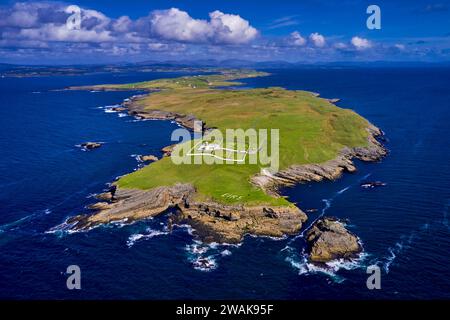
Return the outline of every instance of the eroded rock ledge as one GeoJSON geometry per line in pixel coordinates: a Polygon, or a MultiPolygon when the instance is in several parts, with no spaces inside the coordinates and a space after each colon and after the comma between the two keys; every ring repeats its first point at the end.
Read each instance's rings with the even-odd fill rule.
{"type": "Polygon", "coordinates": [[[324,217],[315,222],[307,232],[305,238],[308,244],[308,252],[310,261],[318,263],[325,263],[332,260],[339,259],[350,259],[356,257],[362,250],[358,237],[353,234],[346,229],[344,224],[335,218],[329,217],[324,217]]]}
{"type": "Polygon", "coordinates": [[[287,186],[292,186],[299,183],[316,182],[326,179],[331,180],[336,180],[345,172],[355,172],[356,168],[353,162],[355,158],[363,161],[372,162],[381,160],[388,152],[381,143],[377,141],[377,137],[383,136],[383,132],[378,128],[370,124],[367,130],[368,134],[368,147],[343,148],[340,153],[336,158],[321,164],[293,165],[286,169],[273,174],[266,172],[256,175],[251,178],[252,183],[261,188],[266,192],[273,195],[278,195],[280,187],[287,186]]]}
{"type": "Polygon", "coordinates": [[[137,95],[139,96],[134,96],[127,100],[122,103],[123,106],[128,109],[129,114],[142,119],[161,120],[168,120],[177,122],[180,125],[193,131],[202,131],[206,128],[197,128],[193,125],[196,121],[201,122],[194,115],[177,113],[154,109],[149,109],[139,102],[146,96],[144,95],[137,95]]]}
{"type": "Polygon", "coordinates": [[[179,184],[169,187],[159,187],[147,191],[132,189],[122,189],[114,187],[109,191],[98,196],[102,201],[90,208],[98,211],[93,214],[79,215],[68,219],[66,223],[70,226],[71,230],[86,230],[102,224],[120,221],[132,222],[138,220],[156,216],[165,212],[171,208],[175,208],[175,213],[169,217],[169,228],[172,223],[186,223],[194,227],[199,238],[206,242],[235,243],[240,242],[245,234],[280,237],[286,234],[294,234],[299,231],[307,217],[301,210],[294,206],[276,207],[259,206],[227,205],[211,202],[199,202],[193,201],[195,194],[195,188],[189,184],[179,184]]]}

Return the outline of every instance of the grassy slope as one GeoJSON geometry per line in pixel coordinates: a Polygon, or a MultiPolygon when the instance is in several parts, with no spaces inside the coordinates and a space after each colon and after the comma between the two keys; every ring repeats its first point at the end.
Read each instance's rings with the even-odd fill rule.
{"type": "MultiPolygon", "coordinates": [[[[228,90],[212,89],[213,86],[235,85],[225,81],[239,78],[264,75],[251,72],[251,74],[234,74],[166,79],[120,86],[126,88],[158,88],[163,90],[149,95],[141,103],[151,109],[172,111],[184,114],[192,114],[206,122],[207,126],[219,128],[223,133],[225,128],[278,128],[280,132],[280,170],[294,164],[321,163],[334,158],[343,147],[365,146],[367,143],[366,120],[350,110],[338,108],[324,99],[314,97],[310,92],[287,90],[275,87],[261,89],[241,90],[228,90]]],[[[249,177],[260,172],[259,165],[240,164],[226,165],[174,165],[170,158],[164,158],[122,178],[118,182],[119,187],[147,189],[163,185],[172,185],[178,182],[192,183],[197,189],[200,198],[209,199],[224,203],[233,203],[283,205],[290,203],[283,198],[273,198],[249,183],[249,177]],[[240,200],[224,197],[225,193],[241,196],[240,200]]]]}

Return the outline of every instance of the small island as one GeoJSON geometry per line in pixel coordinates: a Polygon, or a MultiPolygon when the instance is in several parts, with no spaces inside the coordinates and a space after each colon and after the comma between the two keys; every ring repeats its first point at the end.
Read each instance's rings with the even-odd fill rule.
{"type": "Polygon", "coordinates": [[[237,243],[247,234],[277,237],[298,233],[308,216],[279,193],[281,187],[325,179],[333,180],[339,178],[343,172],[354,172],[356,169],[352,160],[377,161],[386,155],[386,150],[376,138],[383,132],[352,110],[341,108],[333,104],[336,100],[321,98],[315,93],[276,87],[249,89],[236,89],[238,79],[267,76],[267,73],[243,70],[228,70],[217,74],[193,76],[149,81],[140,83],[68,88],[72,90],[144,90],[150,93],[126,99],[123,104],[130,114],[143,119],[155,119],[176,121],[179,125],[194,130],[194,121],[201,120],[205,126],[200,130],[238,128],[278,128],[280,133],[280,170],[273,174],[262,173],[258,165],[245,164],[237,165],[218,165],[194,164],[176,165],[171,161],[170,153],[176,145],[168,148],[165,156],[134,172],[124,176],[112,184],[111,189],[97,197],[103,201],[91,208],[96,209],[94,213],[78,215],[68,219],[67,223],[72,230],[86,230],[96,226],[120,220],[130,222],[166,213],[170,209],[175,209],[169,218],[169,223],[186,223],[192,226],[201,240],[206,242],[237,243]]]}

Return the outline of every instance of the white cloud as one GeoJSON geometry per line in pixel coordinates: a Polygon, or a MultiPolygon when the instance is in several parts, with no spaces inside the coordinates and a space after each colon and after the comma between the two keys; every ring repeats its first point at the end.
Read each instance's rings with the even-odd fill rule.
{"type": "Polygon", "coordinates": [[[311,33],[309,37],[313,44],[317,47],[321,47],[325,46],[326,41],[324,36],[316,32],[317,33],[311,33]]]}
{"type": "Polygon", "coordinates": [[[117,19],[117,20],[113,22],[112,27],[114,31],[123,33],[129,31],[131,28],[132,24],[132,20],[127,16],[122,16],[117,19]]]}
{"type": "Polygon", "coordinates": [[[306,43],[306,39],[303,37],[301,35],[298,31],[295,31],[290,34],[289,42],[293,45],[296,46],[304,46],[306,43]]]}
{"type": "Polygon", "coordinates": [[[134,20],[127,16],[122,16],[116,19],[110,18],[98,11],[94,10],[79,8],[81,16],[80,29],[70,29],[66,27],[66,22],[76,6],[69,6],[56,2],[30,2],[26,3],[18,3],[9,7],[0,7],[0,39],[10,40],[58,42],[87,42],[98,43],[115,41],[120,44],[127,43],[173,43],[178,42],[204,44],[245,44],[257,37],[258,31],[251,26],[249,22],[238,15],[228,14],[218,11],[214,11],[209,14],[209,20],[194,19],[187,12],[174,8],[166,10],[155,10],[145,17],[134,20]]]}
{"type": "Polygon", "coordinates": [[[356,49],[360,50],[364,50],[372,47],[372,43],[369,40],[356,36],[351,39],[351,43],[356,49]]]}
{"type": "Polygon", "coordinates": [[[22,29],[17,36],[20,38],[31,40],[52,41],[71,42],[103,42],[112,41],[113,37],[111,36],[109,31],[102,30],[98,31],[94,30],[87,30],[83,29],[77,30],[71,30],[64,25],[46,24],[39,28],[22,29]]]}
{"type": "Polygon", "coordinates": [[[243,43],[247,43],[256,38],[258,31],[254,27],[250,26],[249,22],[238,15],[229,14],[225,14],[217,10],[210,13],[210,26],[212,27],[214,36],[213,42],[222,43],[239,44],[243,43]]]}
{"type": "Polygon", "coordinates": [[[212,31],[207,21],[204,20],[194,19],[188,15],[189,14],[176,8],[172,8],[167,10],[159,10],[152,12],[150,23],[153,34],[163,39],[170,40],[190,42],[206,42],[211,35],[212,31]]]}
{"type": "MultiPolygon", "coordinates": [[[[69,61],[68,52],[77,59],[94,59],[95,55],[102,57],[110,54],[118,56],[122,55],[129,56],[134,54],[147,58],[152,57],[165,59],[169,56],[200,57],[221,59],[236,58],[252,60],[257,59],[278,59],[295,60],[300,58],[309,61],[352,57],[356,55],[371,57],[382,57],[389,54],[406,55],[411,53],[412,48],[395,42],[389,44],[375,43],[358,36],[344,42],[340,37],[326,38],[317,31],[306,36],[297,31],[282,36],[262,37],[254,41],[260,34],[244,17],[219,11],[213,11],[203,19],[193,18],[186,12],[176,8],[153,11],[139,18],[124,16],[116,18],[109,17],[99,11],[80,8],[82,19],[79,30],[69,30],[66,26],[66,22],[71,13],[66,11],[68,6],[62,2],[35,2],[29,1],[0,6],[0,53],[6,53],[10,56],[26,54],[35,60],[39,59],[37,53],[44,59],[48,56],[62,57],[69,61]]],[[[269,29],[297,23],[296,15],[275,20],[269,29]]],[[[427,47],[413,54],[427,55],[434,53],[427,47]]]]}
{"type": "Polygon", "coordinates": [[[166,10],[159,10],[152,12],[150,20],[150,26],[152,33],[161,39],[195,43],[215,43],[238,44],[246,43],[254,39],[257,35],[258,31],[250,25],[248,21],[237,15],[227,14],[217,11],[209,13],[210,21],[191,18],[188,13],[175,8],[166,10]]]}

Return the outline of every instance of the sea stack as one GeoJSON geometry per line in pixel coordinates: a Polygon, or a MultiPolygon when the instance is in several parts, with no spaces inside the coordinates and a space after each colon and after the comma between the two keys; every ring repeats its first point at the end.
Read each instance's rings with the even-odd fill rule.
{"type": "Polygon", "coordinates": [[[362,250],[358,237],[347,230],[342,222],[335,218],[329,217],[325,217],[316,221],[308,231],[306,234],[306,240],[308,244],[309,259],[313,262],[322,263],[341,258],[348,259],[356,257],[362,250]]]}

